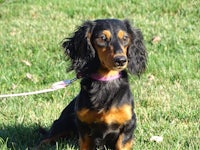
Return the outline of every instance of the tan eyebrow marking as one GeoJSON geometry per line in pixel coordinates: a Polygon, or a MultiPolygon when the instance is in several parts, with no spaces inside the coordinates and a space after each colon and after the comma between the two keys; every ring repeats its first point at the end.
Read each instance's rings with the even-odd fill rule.
{"type": "Polygon", "coordinates": [[[118,39],[122,39],[124,36],[125,35],[127,34],[122,30],[119,30],[118,34],[116,35],[120,38],[118,39]]]}
{"type": "Polygon", "coordinates": [[[111,32],[108,30],[103,30],[103,32],[102,32],[106,37],[107,39],[111,39],[111,32]]]}

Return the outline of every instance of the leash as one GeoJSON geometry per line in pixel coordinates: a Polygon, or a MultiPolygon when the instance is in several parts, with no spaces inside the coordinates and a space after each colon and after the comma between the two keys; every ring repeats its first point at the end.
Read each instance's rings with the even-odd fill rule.
{"type": "Polygon", "coordinates": [[[8,94],[0,95],[0,98],[6,98],[10,97],[25,96],[38,94],[45,93],[55,91],[66,87],[68,86],[78,79],[80,77],[76,77],[70,80],[65,80],[53,83],[51,87],[51,88],[41,90],[30,92],[21,93],[13,94],[8,94]]]}

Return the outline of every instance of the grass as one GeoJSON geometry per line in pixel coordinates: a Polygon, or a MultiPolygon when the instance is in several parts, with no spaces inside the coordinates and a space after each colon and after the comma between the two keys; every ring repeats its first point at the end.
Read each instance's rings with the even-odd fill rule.
{"type": "MultiPolygon", "coordinates": [[[[146,0],[122,1],[118,0],[102,1],[89,0],[83,1],[78,0],[68,1],[61,0],[59,1],[54,0],[50,1],[44,0],[0,0],[0,94],[32,91],[49,87],[54,82],[74,77],[74,73],[64,73],[68,64],[59,45],[63,38],[68,37],[75,29],[79,25],[85,20],[92,20],[98,18],[118,18],[122,19],[127,18],[143,31],[146,45],[148,52],[148,69],[140,79],[130,76],[131,87],[135,98],[135,109],[138,121],[135,137],[134,149],[157,150],[196,150],[200,149],[200,77],[200,32],[199,27],[200,19],[200,1],[174,0],[163,1],[157,0],[146,0]],[[150,141],[150,138],[155,135],[163,137],[163,141],[159,143],[150,141]],[[153,36],[157,36],[162,39],[157,42],[152,42],[153,36]]],[[[51,124],[53,120],[57,118],[62,110],[79,91],[79,83],[77,82],[67,88],[55,92],[31,96],[0,99],[0,149],[27,149],[36,145],[40,137],[37,131],[38,124],[48,128],[51,124]]],[[[60,141],[54,146],[47,146],[46,149],[75,149],[72,143],[64,141],[60,141]]]]}

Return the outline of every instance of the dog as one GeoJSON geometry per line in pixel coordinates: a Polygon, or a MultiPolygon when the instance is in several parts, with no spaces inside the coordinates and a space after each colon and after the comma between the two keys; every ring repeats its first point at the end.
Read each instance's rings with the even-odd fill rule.
{"type": "Polygon", "coordinates": [[[42,130],[41,132],[45,135],[40,144],[56,142],[59,138],[79,138],[79,148],[82,150],[107,149],[106,148],[118,150],[127,150],[131,149],[133,141],[133,133],[136,126],[136,116],[134,110],[134,103],[128,79],[128,73],[139,76],[146,69],[147,59],[147,54],[143,39],[142,31],[131,26],[130,22],[127,20],[109,19],[99,19],[97,20],[84,22],[74,33],[72,37],[64,39],[62,45],[66,55],[71,59],[71,69],[75,71],[78,76],[81,76],[81,89],[79,93],[62,112],[59,118],[54,121],[49,131],[42,130]]]}

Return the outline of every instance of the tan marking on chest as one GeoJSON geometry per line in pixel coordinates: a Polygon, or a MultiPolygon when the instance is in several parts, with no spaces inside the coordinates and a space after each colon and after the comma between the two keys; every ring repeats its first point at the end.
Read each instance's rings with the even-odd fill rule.
{"type": "Polygon", "coordinates": [[[109,110],[105,112],[106,111],[101,111],[99,112],[91,110],[84,108],[77,112],[77,115],[80,121],[90,124],[93,123],[100,123],[113,124],[111,123],[123,124],[130,120],[131,120],[132,116],[132,109],[131,105],[126,105],[128,104],[118,107],[113,107],[109,110]]]}

